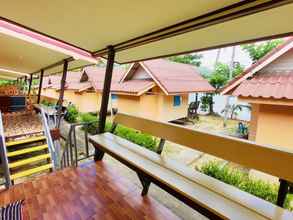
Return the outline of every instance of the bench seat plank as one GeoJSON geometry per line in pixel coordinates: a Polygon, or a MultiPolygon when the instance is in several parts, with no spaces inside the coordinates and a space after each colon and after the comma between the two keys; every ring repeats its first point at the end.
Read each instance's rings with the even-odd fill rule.
{"type": "Polygon", "coordinates": [[[110,133],[100,134],[90,138],[91,142],[98,144],[101,148],[111,155],[115,155],[121,157],[133,166],[134,166],[156,179],[162,182],[196,203],[223,218],[234,219],[293,219],[293,214],[270,203],[237,189],[234,187],[207,176],[173,161],[169,159],[164,158],[157,154],[110,133]]]}

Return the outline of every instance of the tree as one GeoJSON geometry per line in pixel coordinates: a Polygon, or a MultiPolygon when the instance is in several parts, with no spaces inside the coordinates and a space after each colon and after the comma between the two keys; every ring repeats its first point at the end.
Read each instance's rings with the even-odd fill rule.
{"type": "Polygon", "coordinates": [[[243,68],[238,62],[234,67],[232,71],[229,66],[229,65],[222,63],[217,63],[214,71],[208,78],[210,84],[214,86],[216,89],[217,90],[224,86],[230,79],[230,74],[232,75],[232,79],[233,78],[237,76],[241,73],[243,72],[243,68]]]}
{"type": "Polygon", "coordinates": [[[263,57],[273,49],[282,43],[283,43],[283,40],[281,39],[276,39],[278,40],[273,40],[258,44],[251,44],[243,45],[242,48],[246,53],[248,53],[253,62],[255,62],[262,58],[263,57]]]}
{"type": "MultiPolygon", "coordinates": [[[[243,72],[243,68],[238,62],[233,69],[232,71],[229,66],[229,65],[222,63],[217,63],[214,72],[209,76],[204,76],[209,82],[216,90],[216,92],[221,88],[228,82],[230,78],[230,74],[231,74],[233,78],[237,76],[242,72],[243,72]]],[[[205,111],[209,110],[209,114],[215,114],[213,108],[214,103],[213,98],[214,94],[210,93],[206,94],[206,95],[201,97],[201,108],[204,112],[205,111]]]]}
{"type": "Polygon", "coordinates": [[[186,54],[184,55],[174,56],[167,58],[170,60],[174,62],[182,63],[186,64],[190,64],[198,67],[201,65],[201,61],[202,55],[196,54],[186,54]]]}

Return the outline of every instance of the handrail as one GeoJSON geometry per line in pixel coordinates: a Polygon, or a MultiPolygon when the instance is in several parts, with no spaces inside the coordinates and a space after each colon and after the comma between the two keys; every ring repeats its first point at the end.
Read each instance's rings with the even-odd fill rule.
{"type": "Polygon", "coordinates": [[[50,128],[49,128],[47,119],[45,114],[43,108],[40,108],[44,131],[46,138],[48,146],[51,156],[53,164],[53,166],[54,170],[57,166],[57,153],[55,149],[54,143],[51,136],[50,128]]]}
{"type": "Polygon", "coordinates": [[[4,172],[5,182],[5,187],[8,188],[9,188],[10,185],[11,187],[10,171],[9,171],[7,155],[6,145],[3,125],[2,114],[0,110],[0,155],[4,172]]]}
{"type": "Polygon", "coordinates": [[[88,132],[86,129],[84,130],[85,150],[84,148],[85,156],[80,158],[79,159],[78,154],[77,140],[76,133],[76,128],[82,126],[88,126],[92,124],[99,122],[97,121],[93,121],[89,122],[86,122],[74,123],[70,125],[69,131],[67,137],[62,136],[60,137],[66,141],[63,153],[62,154],[60,164],[61,164],[61,168],[64,168],[70,166],[78,166],[78,162],[94,156],[94,155],[89,153],[89,147],[88,132]]]}

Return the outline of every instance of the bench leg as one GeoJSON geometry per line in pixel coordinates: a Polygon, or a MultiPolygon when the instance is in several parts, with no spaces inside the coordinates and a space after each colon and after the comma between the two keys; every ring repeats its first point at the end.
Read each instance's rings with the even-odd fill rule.
{"type": "Polygon", "coordinates": [[[278,206],[283,207],[286,197],[287,194],[289,190],[289,185],[287,181],[285,180],[280,179],[280,185],[278,193],[277,204],[278,206]]]}
{"type": "Polygon", "coordinates": [[[95,148],[95,152],[94,159],[95,161],[99,161],[103,159],[105,153],[101,150],[97,148],[95,148]]]}
{"type": "Polygon", "coordinates": [[[138,176],[141,183],[143,187],[143,189],[141,195],[144,196],[148,193],[149,187],[151,183],[151,181],[144,175],[140,173],[137,173],[138,176]]]}

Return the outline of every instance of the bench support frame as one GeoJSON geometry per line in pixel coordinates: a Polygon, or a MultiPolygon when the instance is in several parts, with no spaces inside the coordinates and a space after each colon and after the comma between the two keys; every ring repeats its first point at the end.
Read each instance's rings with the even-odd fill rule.
{"type": "Polygon", "coordinates": [[[197,211],[203,215],[210,219],[218,220],[219,219],[225,219],[223,216],[223,218],[219,215],[212,211],[206,207],[202,206],[198,203],[194,202],[194,201],[178,192],[165,183],[158,180],[147,173],[143,170],[126,160],[121,156],[114,153],[108,150],[102,146],[92,141],[89,141],[92,143],[96,150],[98,150],[104,152],[108,154],[122,163],[131,169],[143,176],[147,179],[152,183],[153,183],[173,196],[184,203],[197,211]]]}
{"type": "Polygon", "coordinates": [[[143,189],[141,193],[142,197],[143,196],[147,195],[151,182],[151,181],[147,176],[140,172],[137,172],[138,177],[143,187],[143,189]]]}
{"type": "Polygon", "coordinates": [[[280,179],[279,182],[280,180],[280,185],[278,193],[277,204],[278,206],[283,207],[284,205],[287,194],[289,191],[289,184],[286,180],[280,179]]]}

